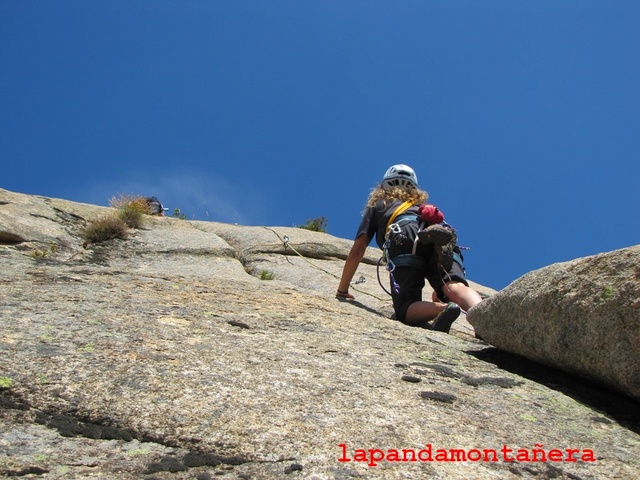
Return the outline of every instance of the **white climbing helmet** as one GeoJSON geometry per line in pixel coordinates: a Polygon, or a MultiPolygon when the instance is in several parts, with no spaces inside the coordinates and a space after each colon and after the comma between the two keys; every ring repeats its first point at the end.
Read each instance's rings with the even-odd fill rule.
{"type": "Polygon", "coordinates": [[[417,188],[418,184],[417,176],[412,168],[403,164],[397,164],[390,167],[386,172],[381,183],[383,188],[403,187],[410,185],[417,188]]]}

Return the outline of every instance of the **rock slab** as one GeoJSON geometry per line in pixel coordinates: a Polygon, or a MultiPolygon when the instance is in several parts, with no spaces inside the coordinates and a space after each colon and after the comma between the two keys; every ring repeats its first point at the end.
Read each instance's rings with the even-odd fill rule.
{"type": "MultiPolygon", "coordinates": [[[[152,218],[127,238],[84,247],[80,233],[90,219],[110,213],[108,208],[0,191],[0,478],[85,479],[327,479],[557,479],[636,478],[640,467],[640,409],[637,402],[497,349],[475,338],[471,327],[463,317],[454,323],[451,335],[407,327],[389,319],[391,304],[376,282],[377,250],[371,249],[356,276],[367,280],[355,286],[356,302],[339,302],[333,295],[351,242],[321,233],[282,227],[245,227],[212,222],[190,222],[172,218],[152,218]],[[423,452],[423,461],[372,460],[383,452],[406,449],[419,452],[428,448],[471,453],[474,459],[432,460],[423,452]],[[564,460],[520,458],[478,461],[479,448],[530,452],[537,448],[564,460]],[[566,460],[567,448],[579,451],[576,461],[566,460]]],[[[487,296],[496,293],[477,285],[487,296]]]]}

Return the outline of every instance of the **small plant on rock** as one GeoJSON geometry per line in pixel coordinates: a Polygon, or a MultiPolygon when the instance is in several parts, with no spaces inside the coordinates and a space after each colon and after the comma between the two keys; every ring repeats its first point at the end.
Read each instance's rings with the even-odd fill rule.
{"type": "Polygon", "coordinates": [[[4,389],[8,389],[12,387],[13,385],[13,381],[11,378],[2,376],[1,378],[0,376],[0,390],[4,389]]]}
{"type": "Polygon", "coordinates": [[[110,215],[91,222],[88,224],[83,233],[83,238],[85,243],[98,243],[117,238],[122,239],[128,238],[128,227],[124,220],[117,216],[110,215]]]}
{"type": "Polygon", "coordinates": [[[186,214],[182,213],[180,209],[179,208],[175,208],[173,213],[173,217],[178,218],[182,220],[184,220],[187,218],[186,214]]]}
{"type": "Polygon", "coordinates": [[[45,258],[49,256],[50,254],[54,254],[57,253],[58,249],[57,245],[53,242],[50,242],[49,246],[48,248],[43,250],[37,249],[32,252],[31,255],[36,258],[45,258]]]}
{"type": "Polygon", "coordinates": [[[273,272],[266,270],[261,270],[259,274],[259,278],[262,280],[272,280],[275,278],[275,274],[273,272]]]}
{"type": "Polygon", "coordinates": [[[305,229],[313,231],[326,233],[327,221],[326,217],[322,216],[312,220],[308,220],[304,225],[299,226],[299,228],[305,229]]]}
{"type": "Polygon", "coordinates": [[[110,202],[111,206],[117,209],[117,214],[120,219],[125,222],[128,227],[133,228],[140,228],[143,224],[145,220],[145,215],[150,215],[151,211],[148,202],[144,197],[133,195],[122,195],[112,198],[110,202]]]}

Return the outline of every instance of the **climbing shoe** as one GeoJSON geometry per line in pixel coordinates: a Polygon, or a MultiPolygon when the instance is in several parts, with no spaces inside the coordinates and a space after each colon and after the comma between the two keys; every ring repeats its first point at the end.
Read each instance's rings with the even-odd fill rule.
{"type": "Polygon", "coordinates": [[[457,244],[457,235],[454,229],[449,230],[451,237],[450,242],[440,245],[435,245],[434,248],[437,258],[437,262],[440,268],[446,273],[450,271],[453,265],[454,261],[454,249],[457,244]]]}
{"type": "Polygon", "coordinates": [[[452,323],[457,319],[461,312],[460,308],[457,304],[453,302],[449,302],[445,308],[433,321],[430,327],[431,330],[440,331],[440,332],[449,333],[452,323]]]}
{"type": "Polygon", "coordinates": [[[443,246],[436,246],[435,251],[437,258],[438,265],[441,267],[444,272],[449,272],[453,266],[454,260],[454,249],[455,243],[452,242],[443,246]]]}
{"type": "Polygon", "coordinates": [[[419,231],[418,232],[418,237],[421,244],[433,244],[436,246],[442,246],[451,242],[454,238],[454,234],[451,229],[442,226],[437,224],[435,224],[419,231]]]}

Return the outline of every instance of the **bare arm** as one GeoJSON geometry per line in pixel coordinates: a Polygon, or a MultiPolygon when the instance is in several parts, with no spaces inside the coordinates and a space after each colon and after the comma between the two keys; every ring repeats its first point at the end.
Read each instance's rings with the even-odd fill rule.
{"type": "Polygon", "coordinates": [[[354,296],[349,293],[350,282],[355,274],[360,262],[364,256],[368,243],[366,234],[362,234],[356,238],[347,258],[344,266],[343,271],[336,295],[337,297],[354,298],[354,296]]]}

